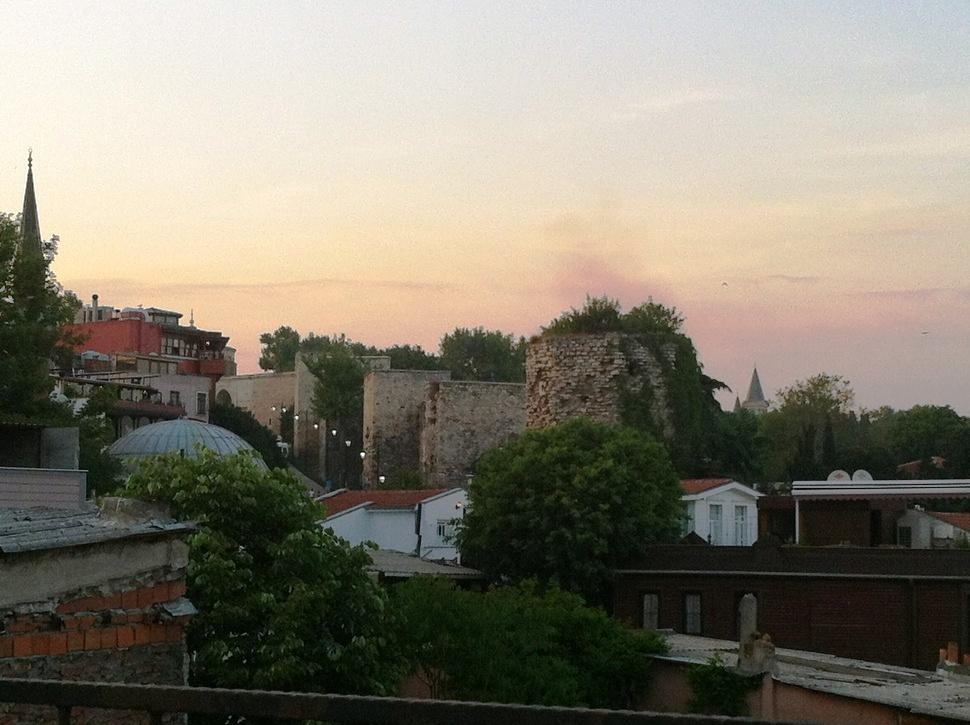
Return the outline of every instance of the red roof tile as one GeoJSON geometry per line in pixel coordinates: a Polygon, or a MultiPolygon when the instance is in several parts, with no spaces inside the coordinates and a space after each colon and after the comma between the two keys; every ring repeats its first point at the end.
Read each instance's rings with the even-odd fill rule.
{"type": "Polygon", "coordinates": [[[337,492],[331,495],[320,497],[316,500],[324,504],[328,517],[364,503],[368,503],[377,508],[402,509],[411,509],[424,500],[445,492],[452,489],[442,488],[436,489],[390,490],[349,490],[337,492]]]}
{"type": "Polygon", "coordinates": [[[733,481],[729,478],[706,478],[704,479],[693,479],[681,480],[681,487],[685,495],[696,495],[713,489],[733,481]]]}
{"type": "Polygon", "coordinates": [[[970,531],[970,513],[958,512],[929,512],[928,510],[927,514],[955,527],[966,531],[970,531]]]}

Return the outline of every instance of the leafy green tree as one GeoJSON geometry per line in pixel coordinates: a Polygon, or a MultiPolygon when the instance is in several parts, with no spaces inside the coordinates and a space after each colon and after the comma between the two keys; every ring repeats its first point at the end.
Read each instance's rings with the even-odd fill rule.
{"type": "Polygon", "coordinates": [[[71,322],[78,304],[74,295],[61,288],[49,266],[56,252],[56,238],[46,243],[42,255],[23,252],[20,247],[18,225],[10,215],[0,214],[0,413],[38,420],[57,413],[48,397],[54,385],[48,371],[52,361],[61,361],[70,354],[70,341],[64,332],[64,326],[71,322]]]}
{"type": "Polygon", "coordinates": [[[622,312],[619,301],[608,296],[594,297],[587,295],[584,305],[581,309],[571,308],[542,329],[544,333],[559,334],[591,334],[621,331],[623,327],[622,312]]]}
{"type": "Polygon", "coordinates": [[[317,525],[325,511],[288,472],[258,468],[249,453],[222,458],[205,449],[198,459],[170,455],[145,461],[127,483],[125,495],[168,503],[175,518],[197,522],[198,532],[189,538],[188,595],[199,610],[187,632],[192,659],[191,680],[195,685],[252,689],[275,689],[388,695],[393,693],[402,671],[389,634],[387,596],[365,571],[370,559],[363,547],[352,547],[317,525]]]}
{"type": "Polygon", "coordinates": [[[632,708],[649,683],[650,655],[665,652],[664,641],[654,632],[628,629],[599,610],[586,607],[580,598],[553,588],[541,594],[534,586],[502,587],[483,593],[464,591],[444,581],[418,577],[396,588],[393,598],[400,615],[401,639],[413,669],[424,679],[434,697],[493,702],[613,708],[632,708]]]}
{"type": "Polygon", "coordinates": [[[950,457],[956,450],[961,431],[968,427],[968,421],[955,412],[950,406],[917,405],[907,410],[897,412],[893,419],[890,436],[897,464],[919,459],[928,461],[934,456],[950,457]]]}
{"type": "Polygon", "coordinates": [[[272,468],[286,468],[287,462],[280,449],[277,445],[277,439],[273,431],[261,424],[251,412],[231,404],[217,403],[212,404],[209,414],[209,421],[213,424],[227,429],[238,435],[255,449],[261,456],[266,464],[272,468]]]}
{"type": "Polygon", "coordinates": [[[114,440],[114,430],[111,415],[117,401],[117,393],[113,386],[107,385],[95,391],[89,398],[83,409],[77,414],[75,422],[79,429],[79,468],[87,471],[87,485],[89,494],[106,495],[111,493],[120,486],[124,470],[121,461],[106,450],[114,440]]]}
{"type": "Polygon", "coordinates": [[[288,326],[282,326],[271,332],[260,334],[260,342],[262,346],[259,362],[260,369],[278,372],[287,372],[295,370],[295,361],[296,355],[300,348],[301,337],[298,331],[288,326]]]}
{"type": "Polygon", "coordinates": [[[515,339],[512,335],[477,327],[473,329],[458,328],[442,337],[439,349],[441,367],[451,371],[453,380],[470,380],[500,382],[523,382],[525,378],[525,357],[526,343],[524,338],[515,339]]]}
{"type": "Polygon", "coordinates": [[[517,581],[534,577],[542,584],[553,583],[585,597],[590,603],[607,604],[612,569],[641,555],[650,544],[676,539],[682,517],[679,480],[665,448],[636,429],[610,426],[585,419],[574,419],[555,427],[530,430],[506,446],[487,452],[480,460],[468,490],[469,507],[457,536],[464,558],[497,580],[517,581]]]}
{"type": "Polygon", "coordinates": [[[427,352],[420,346],[407,344],[397,344],[378,351],[379,355],[388,355],[391,359],[391,368],[403,370],[435,370],[441,368],[441,362],[437,356],[427,352]]]}
{"type": "MultiPolygon", "coordinates": [[[[830,471],[832,463],[838,460],[838,468],[849,464],[841,459],[840,439],[849,439],[858,427],[857,421],[851,409],[854,399],[854,393],[848,381],[840,376],[822,373],[778,391],[775,408],[761,418],[762,432],[767,442],[765,448],[764,475],[769,481],[824,478],[830,471]]],[[[856,444],[865,447],[865,442],[857,439],[856,444]]]]}

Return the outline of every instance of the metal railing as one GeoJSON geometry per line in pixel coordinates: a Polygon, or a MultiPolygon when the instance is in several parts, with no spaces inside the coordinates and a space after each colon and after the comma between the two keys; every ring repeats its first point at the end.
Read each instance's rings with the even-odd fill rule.
{"type": "Polygon", "coordinates": [[[366,723],[376,725],[564,725],[722,725],[730,723],[766,723],[770,725],[786,725],[789,721],[613,710],[606,710],[342,695],[203,688],[179,686],[142,685],[14,679],[0,679],[0,703],[57,707],[59,725],[70,725],[73,707],[149,712],[152,725],[160,725],[164,714],[192,714],[227,715],[284,720],[311,720],[335,723],[366,723]]]}

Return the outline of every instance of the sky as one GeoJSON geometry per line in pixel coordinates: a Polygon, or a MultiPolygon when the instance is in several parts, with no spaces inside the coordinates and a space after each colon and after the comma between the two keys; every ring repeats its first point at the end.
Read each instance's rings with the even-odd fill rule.
{"type": "Polygon", "coordinates": [[[970,3],[960,2],[518,2],[15,2],[0,0],[0,210],[20,210],[28,147],[32,147],[42,233],[61,237],[54,271],[68,289],[117,307],[142,304],[194,312],[197,325],[229,334],[242,373],[258,371],[259,333],[287,324],[304,333],[343,333],[370,344],[417,343],[429,349],[456,326],[479,326],[527,336],[589,294],[615,297],[628,307],[650,298],[681,310],[706,372],[743,395],[755,363],[767,394],[822,371],[849,379],[860,406],[942,404],[970,414],[967,365],[970,322],[970,3]]]}

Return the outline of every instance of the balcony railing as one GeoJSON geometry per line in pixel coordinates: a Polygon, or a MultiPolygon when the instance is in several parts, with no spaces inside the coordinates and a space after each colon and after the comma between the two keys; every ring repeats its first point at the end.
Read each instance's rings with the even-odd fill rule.
{"type": "Polygon", "coordinates": [[[236,716],[294,721],[313,720],[334,723],[367,723],[375,725],[519,725],[722,725],[729,723],[763,723],[785,725],[788,721],[628,711],[619,711],[429,700],[185,687],[12,679],[0,679],[0,702],[57,707],[60,725],[70,725],[72,707],[84,707],[149,713],[152,724],[160,724],[164,714],[198,714],[236,716]]]}

